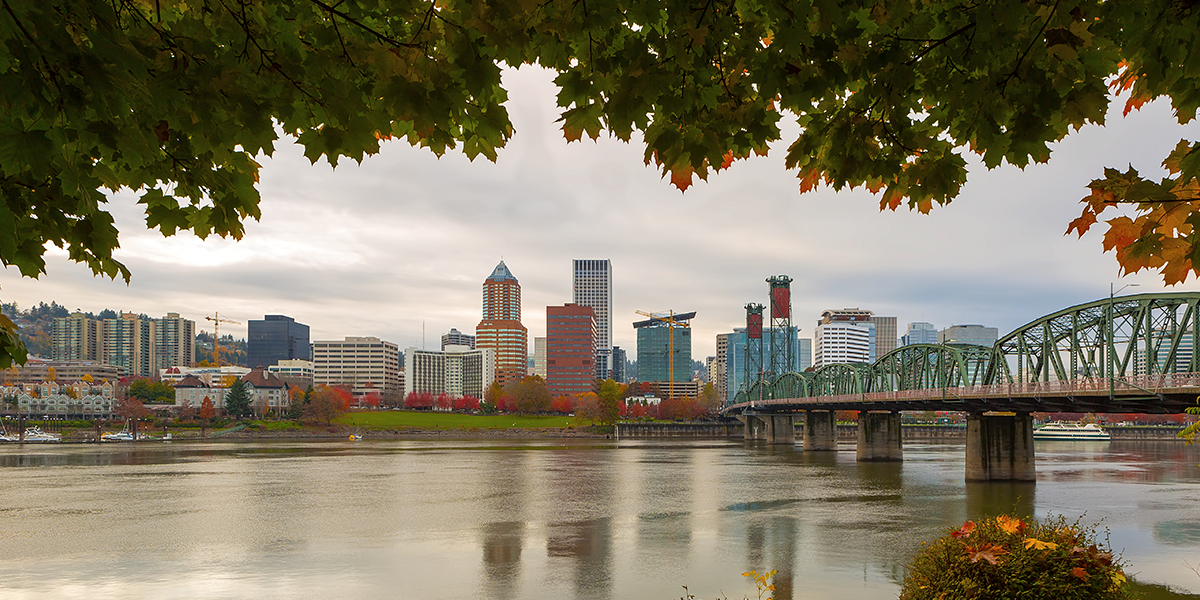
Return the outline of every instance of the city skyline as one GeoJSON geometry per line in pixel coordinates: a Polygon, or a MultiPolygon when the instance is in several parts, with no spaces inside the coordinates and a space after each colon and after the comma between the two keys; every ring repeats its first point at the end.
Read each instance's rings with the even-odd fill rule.
{"type": "MultiPolygon", "coordinates": [[[[469,333],[479,319],[478,284],[502,258],[521,276],[529,338],[545,336],[545,307],[572,301],[569,260],[599,256],[613,261],[613,345],[634,349],[636,311],[695,310],[694,355],[700,358],[715,354],[715,335],[744,325],[744,303],[766,301],[768,275],[792,275],[793,313],[804,337],[812,337],[815,318],[827,307],[863,306],[905,322],[933,322],[940,330],[955,324],[984,324],[1005,333],[1050,311],[1106,297],[1110,285],[1141,284],[1123,293],[1200,289],[1195,280],[1166,289],[1155,272],[1120,278],[1113,254],[1103,254],[1098,232],[1080,239],[1062,236],[1090,182],[1107,166],[1133,165],[1151,178],[1161,169],[1149,158],[1162,155],[1181,135],[1166,103],[1152,103],[1122,119],[1118,102],[1107,128],[1090,127],[1059,144],[1049,164],[987,171],[976,162],[960,199],[925,216],[906,211],[879,213],[878,198],[862,191],[798,193],[795,173],[784,169],[782,154],[743,161],[680,194],[642,161],[641,148],[605,138],[566,145],[555,123],[552,84],[545,72],[529,68],[504,73],[517,133],[496,164],[470,161],[454,150],[440,158],[401,143],[387,143],[382,154],[332,170],[323,162],[310,166],[297,147],[281,144],[273,158],[262,157],[262,222],[249,222],[243,242],[149,233],[131,194],[115,194],[109,203],[123,236],[118,256],[134,273],[131,285],[96,278],[55,247],[47,254],[48,273],[35,282],[8,268],[0,282],[0,299],[26,306],[45,300],[93,312],[106,308],[152,314],[175,312],[198,322],[215,311],[244,323],[267,314],[287,314],[311,326],[311,340],[374,336],[417,347],[433,348],[451,327],[469,333]]],[[[229,325],[220,331],[245,338],[246,325],[229,325]]],[[[1193,138],[1200,127],[1181,128],[1193,138]]]]}

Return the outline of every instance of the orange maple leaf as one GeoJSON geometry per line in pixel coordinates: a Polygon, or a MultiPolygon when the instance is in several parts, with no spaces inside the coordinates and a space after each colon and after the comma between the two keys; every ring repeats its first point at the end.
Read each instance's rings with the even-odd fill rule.
{"type": "Polygon", "coordinates": [[[1024,529],[1024,523],[1019,519],[1013,518],[1006,515],[1001,515],[996,518],[997,526],[1004,532],[1008,534],[1015,534],[1019,531],[1024,529]]]}
{"type": "Polygon", "coordinates": [[[732,151],[727,151],[724,155],[720,167],[716,170],[728,169],[731,165],[734,160],[734,156],[732,151]]]}
{"type": "Polygon", "coordinates": [[[1085,569],[1081,567],[1074,567],[1071,571],[1071,575],[1080,579],[1084,580],[1088,579],[1089,575],[1085,569]]]}
{"type": "Polygon", "coordinates": [[[670,182],[683,192],[693,183],[693,169],[689,166],[674,168],[670,171],[671,175],[670,182]]]}
{"type": "Polygon", "coordinates": [[[814,189],[820,178],[820,172],[815,169],[810,169],[801,172],[798,176],[801,180],[799,188],[800,193],[806,193],[814,189]]]}
{"type": "Polygon", "coordinates": [[[564,137],[568,142],[574,142],[580,140],[583,132],[583,128],[574,128],[565,124],[562,126],[564,137]]]}
{"type": "Polygon", "coordinates": [[[951,533],[951,539],[960,539],[968,537],[975,528],[976,526],[975,522],[968,520],[958,529],[951,533]]]}
{"type": "Polygon", "coordinates": [[[1103,245],[1105,252],[1115,249],[1123,249],[1136,241],[1142,237],[1141,226],[1136,223],[1130,218],[1123,216],[1108,220],[1109,230],[1105,233],[1103,245]]]}
{"type": "Polygon", "coordinates": [[[983,559],[993,565],[997,565],[1001,560],[1001,555],[1006,554],[1006,550],[1000,545],[986,546],[988,547],[972,548],[968,547],[965,550],[972,563],[976,563],[983,559]]]}
{"type": "Polygon", "coordinates": [[[1145,96],[1134,94],[1127,101],[1123,112],[1123,116],[1127,116],[1132,110],[1138,110],[1151,99],[1149,96],[1145,96]]]}

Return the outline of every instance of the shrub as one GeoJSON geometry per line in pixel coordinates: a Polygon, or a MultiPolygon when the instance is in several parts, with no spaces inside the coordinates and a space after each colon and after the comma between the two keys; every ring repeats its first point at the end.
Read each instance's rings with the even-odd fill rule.
{"type": "Polygon", "coordinates": [[[933,600],[941,598],[1086,599],[1125,599],[1134,597],[1120,563],[1109,550],[1097,544],[1095,528],[1067,522],[1060,516],[1041,523],[1024,521],[1006,514],[977,523],[969,521],[923,548],[909,565],[900,596],[901,600],[933,600]]]}

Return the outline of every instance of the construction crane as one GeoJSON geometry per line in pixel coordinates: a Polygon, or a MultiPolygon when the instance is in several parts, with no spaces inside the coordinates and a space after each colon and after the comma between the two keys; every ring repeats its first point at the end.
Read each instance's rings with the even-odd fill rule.
{"type": "Polygon", "coordinates": [[[637,310],[636,313],[650,318],[649,319],[632,323],[635,329],[659,326],[665,326],[669,329],[668,342],[668,398],[675,397],[674,376],[674,363],[675,357],[674,342],[675,336],[673,331],[677,328],[689,328],[691,319],[695,317],[696,312],[682,313],[675,313],[672,309],[664,313],[653,313],[637,310]]]}
{"type": "Polygon", "coordinates": [[[218,312],[214,312],[214,316],[205,316],[206,321],[207,320],[214,323],[214,362],[217,367],[220,367],[219,348],[219,327],[220,323],[240,324],[240,322],[221,318],[218,312]]]}

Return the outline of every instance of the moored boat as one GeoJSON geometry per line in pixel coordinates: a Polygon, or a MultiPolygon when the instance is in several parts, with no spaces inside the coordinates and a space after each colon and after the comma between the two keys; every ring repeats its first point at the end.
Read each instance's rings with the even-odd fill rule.
{"type": "Polygon", "coordinates": [[[1054,422],[1035,429],[1032,436],[1036,440],[1060,440],[1083,441],[1110,441],[1110,434],[1098,425],[1090,423],[1085,424],[1058,422],[1054,422]]]}
{"type": "Polygon", "coordinates": [[[57,434],[49,433],[42,431],[38,426],[31,426],[26,429],[23,441],[27,443],[52,443],[61,442],[61,435],[57,434]]]}

